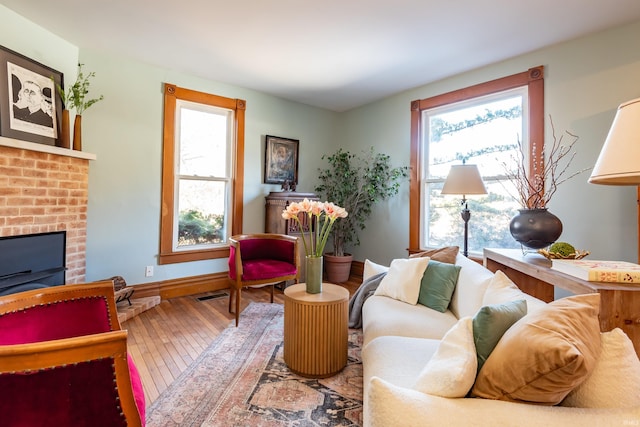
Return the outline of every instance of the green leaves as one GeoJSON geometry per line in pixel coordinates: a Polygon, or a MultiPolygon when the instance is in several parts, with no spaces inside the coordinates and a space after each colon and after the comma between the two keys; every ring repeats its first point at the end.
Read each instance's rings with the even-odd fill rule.
{"type": "Polygon", "coordinates": [[[373,205],[397,194],[402,180],[408,177],[408,170],[407,166],[392,168],[390,164],[390,156],[380,153],[375,153],[373,148],[359,156],[341,149],[329,156],[322,156],[328,160],[329,165],[328,169],[319,169],[319,184],[315,187],[315,191],[321,194],[324,198],[344,208],[349,212],[349,216],[335,223],[332,232],[333,237],[334,255],[343,256],[345,244],[359,245],[358,231],[364,229],[367,221],[371,214],[373,205]]]}
{"type": "Polygon", "coordinates": [[[103,94],[99,98],[87,99],[90,85],[89,79],[95,77],[95,72],[91,72],[85,75],[82,69],[83,64],[78,63],[78,76],[76,82],[68,88],[66,93],[60,85],[56,84],[56,89],[66,109],[70,110],[75,108],[78,115],[82,115],[85,110],[104,98],[103,94]]]}

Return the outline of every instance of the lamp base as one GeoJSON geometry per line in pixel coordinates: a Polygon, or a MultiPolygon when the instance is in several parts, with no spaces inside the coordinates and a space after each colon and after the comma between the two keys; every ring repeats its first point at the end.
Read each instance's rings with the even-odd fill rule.
{"type": "Polygon", "coordinates": [[[471,216],[470,212],[465,202],[465,207],[461,212],[461,216],[464,222],[464,239],[463,254],[466,258],[468,255],[468,223],[471,216]]]}

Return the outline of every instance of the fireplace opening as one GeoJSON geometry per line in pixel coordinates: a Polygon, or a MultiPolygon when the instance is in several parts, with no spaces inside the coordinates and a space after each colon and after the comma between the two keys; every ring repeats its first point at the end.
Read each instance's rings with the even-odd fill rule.
{"type": "Polygon", "coordinates": [[[0,237],[0,296],[29,290],[65,284],[66,256],[66,231],[0,237]]]}

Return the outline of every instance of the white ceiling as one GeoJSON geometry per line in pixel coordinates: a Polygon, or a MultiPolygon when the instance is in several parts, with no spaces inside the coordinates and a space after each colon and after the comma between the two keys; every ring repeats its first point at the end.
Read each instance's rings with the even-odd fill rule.
{"type": "Polygon", "coordinates": [[[297,0],[0,0],[8,8],[81,48],[104,49],[152,64],[226,83],[257,90],[283,98],[336,111],[344,111],[420,85],[569,39],[640,19],[640,0],[634,0],[392,0],[320,0],[316,2],[297,0]]]}

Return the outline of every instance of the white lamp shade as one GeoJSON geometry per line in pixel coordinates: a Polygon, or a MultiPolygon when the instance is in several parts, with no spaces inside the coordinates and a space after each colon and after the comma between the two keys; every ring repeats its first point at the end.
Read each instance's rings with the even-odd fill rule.
{"type": "Polygon", "coordinates": [[[487,194],[486,189],[476,165],[470,165],[465,164],[461,165],[456,165],[452,166],[440,194],[463,195],[474,195],[487,194]]]}
{"type": "Polygon", "coordinates": [[[612,185],[640,185],[640,97],[622,104],[618,108],[617,112],[610,130],[591,175],[589,179],[589,183],[612,185]]]}

